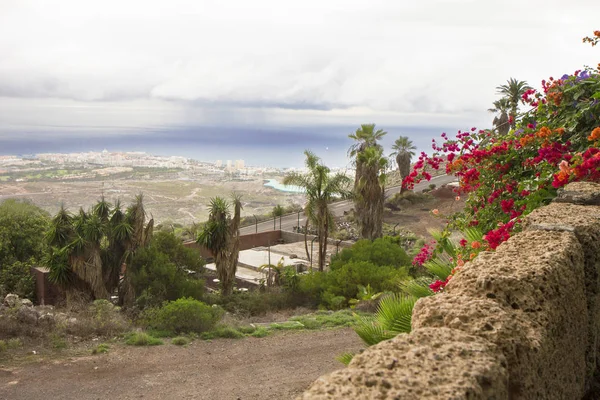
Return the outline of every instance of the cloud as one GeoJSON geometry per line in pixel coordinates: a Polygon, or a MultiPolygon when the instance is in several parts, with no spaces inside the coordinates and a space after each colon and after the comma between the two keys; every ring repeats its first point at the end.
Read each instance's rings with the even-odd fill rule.
{"type": "Polygon", "coordinates": [[[495,97],[495,87],[510,77],[527,80],[534,85],[545,76],[571,72],[585,64],[594,64],[596,52],[580,43],[580,38],[596,28],[600,4],[590,0],[571,2],[567,8],[562,1],[523,1],[426,0],[418,2],[375,0],[341,0],[289,2],[269,0],[198,1],[194,0],[85,2],[70,0],[49,3],[39,0],[20,0],[0,3],[0,102],[14,111],[0,111],[0,130],[9,126],[147,126],[187,124],[309,124],[356,123],[361,117],[393,124],[437,126],[447,124],[487,121],[486,110],[495,97]],[[27,118],[13,114],[26,112],[27,118]]]}

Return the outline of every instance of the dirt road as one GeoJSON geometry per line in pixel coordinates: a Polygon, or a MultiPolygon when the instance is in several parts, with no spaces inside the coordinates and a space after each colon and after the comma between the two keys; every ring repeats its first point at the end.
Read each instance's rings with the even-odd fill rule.
{"type": "Polygon", "coordinates": [[[299,394],[320,375],[343,367],[334,357],[348,351],[354,352],[365,346],[350,328],[332,330],[300,332],[284,332],[263,338],[248,338],[236,340],[220,339],[209,342],[198,340],[186,347],[180,347],[169,344],[153,347],[137,348],[124,346],[112,347],[108,354],[46,361],[19,366],[0,366],[0,399],[5,400],[67,399],[72,400],[125,399],[291,399],[299,394]]]}

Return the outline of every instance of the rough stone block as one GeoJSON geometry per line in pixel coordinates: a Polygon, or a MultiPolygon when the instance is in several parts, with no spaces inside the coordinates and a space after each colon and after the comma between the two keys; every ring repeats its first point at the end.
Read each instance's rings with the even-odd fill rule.
{"type": "MultiPolygon", "coordinates": [[[[511,377],[522,376],[522,382],[511,381],[512,395],[516,398],[579,398],[585,393],[585,352],[588,336],[588,320],[586,300],[584,289],[583,249],[572,232],[540,231],[525,231],[515,236],[499,247],[495,253],[485,253],[466,265],[463,269],[446,287],[448,295],[479,299],[488,299],[495,302],[509,314],[513,314],[526,336],[517,334],[520,345],[507,354],[509,368],[517,368],[516,372],[510,371],[511,377]],[[527,373],[528,368],[534,370],[527,373]]],[[[506,351],[511,347],[501,346],[506,351]]]]}
{"type": "Polygon", "coordinates": [[[600,205],[600,184],[589,182],[573,182],[558,191],[558,196],[552,201],[559,203],[567,203],[585,205],[600,205]]]}
{"type": "MultiPolygon", "coordinates": [[[[535,210],[524,219],[523,226],[527,230],[564,231],[571,232],[576,236],[583,249],[584,260],[585,290],[587,301],[587,309],[589,325],[587,342],[589,347],[586,352],[587,371],[586,376],[586,387],[590,388],[594,380],[600,380],[600,207],[594,206],[585,206],[562,203],[553,203],[545,207],[535,210]]],[[[600,187],[600,185],[587,184],[596,187],[600,187]]]]}
{"type": "Polygon", "coordinates": [[[505,358],[496,346],[482,338],[457,330],[445,328],[423,328],[378,344],[357,355],[346,369],[336,371],[315,381],[311,386],[299,399],[398,399],[407,400],[438,399],[479,399],[496,400],[508,398],[508,378],[505,358]]]}

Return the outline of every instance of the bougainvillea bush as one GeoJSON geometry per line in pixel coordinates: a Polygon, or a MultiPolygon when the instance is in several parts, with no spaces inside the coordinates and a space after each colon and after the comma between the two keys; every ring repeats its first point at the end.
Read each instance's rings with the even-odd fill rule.
{"type": "MultiPolygon", "coordinates": [[[[453,140],[446,133],[442,134],[443,143],[439,144],[434,140],[432,156],[422,153],[412,172],[403,182],[404,187],[412,188],[415,183],[429,179],[431,170],[437,170],[446,161],[446,173],[453,174],[459,178],[458,196],[467,196],[465,209],[451,217],[445,238],[452,231],[474,228],[483,234],[482,241],[463,240],[451,260],[458,267],[467,260],[472,259],[480,250],[494,250],[520,228],[521,218],[537,208],[551,201],[556,195],[558,189],[570,182],[581,181],[600,182],[600,64],[595,68],[588,67],[557,78],[551,77],[542,81],[541,90],[527,90],[521,100],[528,110],[520,116],[515,128],[503,136],[491,130],[479,130],[475,128],[465,131],[460,131],[453,140]]],[[[415,261],[422,264],[442,251],[438,242],[437,249],[425,248],[415,261]]],[[[440,291],[448,280],[430,286],[435,291],[440,291]]],[[[596,43],[600,37],[600,31],[595,31],[590,43],[596,43]]]]}

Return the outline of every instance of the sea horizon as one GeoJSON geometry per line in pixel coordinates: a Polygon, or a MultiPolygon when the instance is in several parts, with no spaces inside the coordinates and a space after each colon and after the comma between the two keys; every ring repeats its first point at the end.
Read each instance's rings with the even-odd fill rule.
{"type": "MultiPolygon", "coordinates": [[[[33,133],[13,132],[9,135],[0,136],[0,155],[15,155],[22,156],[49,153],[100,152],[104,150],[111,152],[132,152],[139,151],[158,156],[181,156],[203,162],[210,162],[232,160],[244,160],[246,165],[257,167],[294,168],[303,167],[305,158],[304,151],[309,149],[321,158],[324,164],[331,168],[351,168],[351,161],[346,154],[353,141],[347,137],[358,127],[344,126],[330,127],[276,128],[262,129],[243,127],[196,127],[143,131],[134,133],[114,134],[107,131],[101,134],[84,131],[80,133],[59,134],[55,131],[38,131],[33,133]]],[[[432,127],[394,127],[376,126],[389,132],[382,140],[385,156],[392,152],[391,145],[400,136],[407,136],[417,146],[417,154],[421,152],[431,153],[431,139],[439,139],[442,132],[446,132],[452,137],[452,128],[432,127]]]]}

